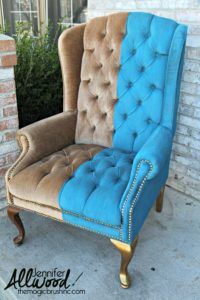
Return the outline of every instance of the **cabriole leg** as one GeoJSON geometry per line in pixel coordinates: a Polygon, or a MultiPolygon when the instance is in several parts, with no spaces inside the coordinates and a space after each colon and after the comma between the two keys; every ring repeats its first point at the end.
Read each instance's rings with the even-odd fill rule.
{"type": "Polygon", "coordinates": [[[161,212],[163,207],[163,203],[164,193],[164,189],[166,188],[163,188],[160,192],[157,198],[156,203],[156,212],[161,212]]]}
{"type": "Polygon", "coordinates": [[[21,211],[15,207],[11,206],[8,206],[7,210],[7,214],[9,218],[12,222],[17,228],[19,232],[19,233],[13,240],[14,244],[17,245],[21,245],[23,242],[25,236],[25,232],[23,224],[19,215],[19,211],[21,211]]]}
{"type": "Polygon", "coordinates": [[[118,250],[120,251],[121,255],[121,264],[119,276],[122,289],[123,288],[129,288],[131,284],[130,276],[129,275],[128,270],[128,266],[131,260],[133,255],[138,241],[138,236],[132,243],[131,245],[121,242],[117,240],[111,239],[111,241],[118,250]]]}

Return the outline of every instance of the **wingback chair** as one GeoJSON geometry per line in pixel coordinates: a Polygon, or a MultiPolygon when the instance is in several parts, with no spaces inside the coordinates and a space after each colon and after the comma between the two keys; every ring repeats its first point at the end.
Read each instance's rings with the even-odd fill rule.
{"type": "Polygon", "coordinates": [[[145,13],[135,12],[131,13],[119,13],[93,19],[89,22],[64,31],[59,38],[59,52],[62,70],[64,90],[64,112],[22,128],[17,133],[17,139],[21,148],[21,155],[8,171],[6,177],[8,201],[8,215],[20,232],[13,242],[19,245],[24,241],[25,232],[19,214],[20,209],[32,211],[101,235],[107,236],[121,253],[120,281],[123,288],[130,287],[130,279],[127,269],[136,245],[139,232],[152,206],[156,202],[156,210],[161,212],[165,183],[168,176],[170,156],[175,128],[187,27],[172,20],[145,13]]]}

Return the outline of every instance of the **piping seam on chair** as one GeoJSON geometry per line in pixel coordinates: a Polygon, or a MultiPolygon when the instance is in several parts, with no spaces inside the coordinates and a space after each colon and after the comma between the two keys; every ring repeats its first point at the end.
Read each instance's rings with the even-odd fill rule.
{"type": "Polygon", "coordinates": [[[72,212],[72,211],[61,209],[62,212],[73,215],[73,216],[81,218],[86,220],[87,221],[88,221],[99,224],[110,227],[116,229],[118,229],[119,231],[120,226],[116,226],[112,224],[110,224],[103,222],[100,221],[92,218],[90,218],[80,214],[72,212]]]}
{"type": "Polygon", "coordinates": [[[164,104],[166,101],[165,102],[166,88],[166,83],[168,71],[169,65],[169,55],[171,51],[175,35],[176,32],[178,27],[179,27],[179,25],[178,23],[175,29],[174,28],[173,36],[170,47],[168,54],[167,62],[166,67],[165,76],[165,80],[163,92],[162,110],[161,115],[161,120],[163,120],[163,108],[164,104]]]}
{"type": "MultiPolygon", "coordinates": [[[[13,196],[22,201],[34,204],[35,205],[41,206],[42,207],[49,208],[62,213],[62,212],[66,212],[67,214],[71,214],[67,211],[65,211],[58,209],[60,208],[57,208],[47,205],[39,203],[29,200],[20,198],[16,196],[11,194],[13,196]]],[[[112,228],[115,229],[119,230],[119,228],[115,227],[112,228]]],[[[100,223],[98,224],[103,225],[105,226],[105,222],[104,224],[100,223]]],[[[56,218],[54,219],[59,220],[61,219],[57,219],[56,218]]],[[[43,215],[47,217],[45,214],[43,215]]],[[[76,217],[75,213],[74,216],[76,217]]],[[[62,220],[63,222],[65,221],[63,220],[62,220]]],[[[13,203],[14,205],[14,200],[13,203]]],[[[95,230],[94,232],[96,232],[95,230]]]]}
{"type": "Polygon", "coordinates": [[[12,175],[12,174],[18,165],[23,159],[28,152],[30,148],[30,144],[28,138],[24,135],[20,135],[18,140],[20,147],[22,150],[21,154],[14,164],[10,170],[9,168],[8,175],[8,182],[11,179],[12,175]],[[26,151],[23,153],[24,148],[22,144],[21,139],[19,138],[24,137],[27,143],[27,150],[25,149],[26,151]]]}
{"type": "MultiPolygon", "coordinates": [[[[22,151],[20,155],[16,161],[10,169],[9,169],[6,178],[7,176],[7,181],[9,182],[11,180],[12,176],[12,174],[21,161],[22,161],[28,152],[30,148],[30,144],[28,138],[24,135],[20,135],[18,139],[18,142],[20,147],[22,151]],[[24,138],[27,144],[27,148],[24,148],[22,143],[21,141],[21,137],[25,137],[24,138]]],[[[11,202],[13,205],[13,199],[14,198],[10,197],[11,202]]],[[[7,191],[11,194],[9,195],[12,195],[9,191],[7,191]]]]}
{"type": "Polygon", "coordinates": [[[136,182],[140,167],[142,163],[146,163],[149,164],[150,168],[148,172],[145,177],[144,177],[142,182],[131,205],[130,209],[129,214],[128,237],[130,241],[130,234],[132,218],[132,212],[135,204],[137,200],[141,190],[149,175],[153,168],[153,167],[152,163],[148,160],[142,159],[137,166],[135,176],[129,190],[124,202],[121,210],[122,218],[122,223],[120,229],[120,236],[122,239],[123,233],[123,229],[124,211],[125,207],[128,200],[135,186],[136,182]]]}
{"type": "Polygon", "coordinates": [[[22,201],[27,202],[38,205],[39,206],[48,208],[53,209],[57,211],[62,212],[60,209],[52,206],[40,203],[35,202],[30,200],[24,199],[12,194],[11,193],[12,197],[13,197],[13,196],[18,199],[22,201]]]}

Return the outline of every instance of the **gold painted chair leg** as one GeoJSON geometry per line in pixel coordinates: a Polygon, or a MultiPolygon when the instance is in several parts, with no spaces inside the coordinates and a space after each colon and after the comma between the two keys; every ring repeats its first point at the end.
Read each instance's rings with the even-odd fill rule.
{"type": "Polygon", "coordinates": [[[19,215],[19,211],[21,211],[15,207],[11,206],[8,206],[7,210],[7,214],[12,223],[16,226],[19,232],[19,233],[13,240],[14,244],[19,246],[20,245],[22,244],[25,236],[25,230],[23,224],[19,215]]]}
{"type": "Polygon", "coordinates": [[[164,189],[166,188],[163,188],[160,192],[157,198],[156,203],[156,212],[161,212],[163,207],[163,203],[164,193],[164,189]]]}
{"type": "Polygon", "coordinates": [[[117,240],[111,239],[111,241],[118,250],[120,251],[121,255],[121,264],[119,276],[122,289],[123,288],[129,288],[131,284],[130,276],[129,275],[128,270],[128,266],[131,260],[133,255],[138,241],[138,236],[133,242],[131,245],[121,242],[117,240]]]}

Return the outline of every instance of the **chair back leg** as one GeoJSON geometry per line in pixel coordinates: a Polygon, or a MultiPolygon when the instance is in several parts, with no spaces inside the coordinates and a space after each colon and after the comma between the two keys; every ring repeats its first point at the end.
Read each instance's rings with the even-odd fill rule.
{"type": "Polygon", "coordinates": [[[156,212],[162,212],[163,206],[164,191],[165,187],[164,189],[163,187],[159,194],[156,201],[156,209],[155,207],[156,212]]]}

